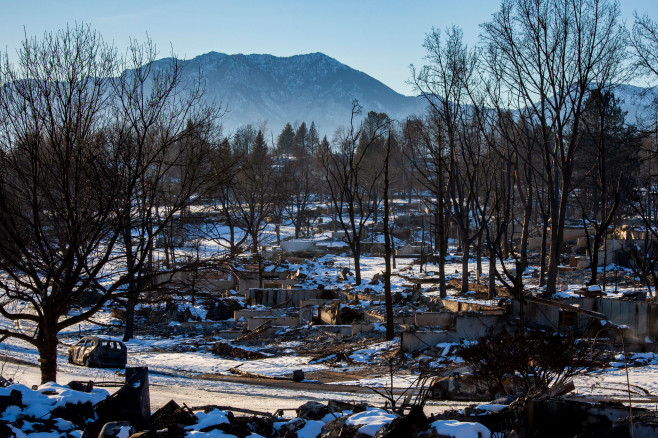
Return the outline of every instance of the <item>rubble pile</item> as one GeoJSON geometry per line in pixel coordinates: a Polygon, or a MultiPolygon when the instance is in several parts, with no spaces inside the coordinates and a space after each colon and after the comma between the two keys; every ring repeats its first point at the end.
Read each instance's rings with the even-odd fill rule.
{"type": "Polygon", "coordinates": [[[172,400],[151,414],[148,399],[148,377],[144,369],[131,369],[125,385],[111,396],[106,390],[78,384],[62,385],[49,383],[31,389],[23,385],[13,384],[0,389],[0,437],[53,437],[146,438],[150,437],[179,438],[207,437],[216,438],[374,438],[507,437],[599,436],[614,437],[627,437],[632,426],[636,437],[653,437],[658,430],[655,412],[635,408],[632,419],[626,406],[609,402],[596,404],[579,402],[554,395],[564,392],[564,387],[555,388],[542,395],[517,397],[511,396],[489,403],[429,416],[424,413],[422,400],[416,404],[403,403],[395,408],[372,406],[366,403],[350,403],[331,400],[325,403],[311,401],[301,404],[291,416],[280,410],[273,414],[223,406],[187,407],[172,400]]]}
{"type": "MultiPolygon", "coordinates": [[[[133,414],[130,422],[126,418],[125,407],[118,404],[134,405],[142,402],[135,391],[129,392],[129,388],[134,386],[133,378],[113,396],[103,389],[91,389],[89,393],[75,390],[66,385],[46,384],[32,389],[16,384],[0,389],[0,435],[8,437],[50,436],[55,437],[158,437],[177,438],[192,437],[259,438],[303,438],[312,437],[335,438],[397,437],[412,436],[434,437],[441,428],[450,427],[450,421],[431,421],[424,416],[401,415],[390,410],[369,406],[365,403],[357,404],[333,401],[327,403],[309,402],[302,404],[295,412],[294,418],[217,406],[194,408],[179,405],[173,400],[147,417],[146,421],[141,421],[138,414],[133,414]],[[400,434],[403,429],[414,432],[400,434]]],[[[491,436],[484,426],[475,423],[462,423],[462,427],[484,432],[485,437],[491,436]]]]}

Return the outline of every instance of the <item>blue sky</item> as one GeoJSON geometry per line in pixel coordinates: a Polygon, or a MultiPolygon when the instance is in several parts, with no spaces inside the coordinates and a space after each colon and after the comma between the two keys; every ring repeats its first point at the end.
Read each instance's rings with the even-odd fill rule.
{"type": "MultiPolygon", "coordinates": [[[[180,57],[190,58],[211,51],[230,53],[265,53],[284,56],[314,52],[322,52],[381,81],[398,92],[412,94],[412,87],[406,83],[410,76],[409,65],[422,66],[424,51],[422,45],[425,34],[433,29],[457,25],[463,28],[466,41],[470,44],[476,43],[480,23],[487,21],[500,5],[498,0],[451,0],[363,1],[275,0],[157,1],[151,0],[85,1],[63,0],[20,1],[0,0],[0,48],[12,57],[25,34],[38,37],[46,31],[53,31],[74,23],[87,23],[100,32],[106,41],[112,41],[121,49],[126,47],[130,37],[141,40],[148,34],[157,45],[162,56],[168,56],[171,49],[180,57]]],[[[658,0],[621,0],[623,17],[631,24],[634,10],[658,18],[658,0]]]]}

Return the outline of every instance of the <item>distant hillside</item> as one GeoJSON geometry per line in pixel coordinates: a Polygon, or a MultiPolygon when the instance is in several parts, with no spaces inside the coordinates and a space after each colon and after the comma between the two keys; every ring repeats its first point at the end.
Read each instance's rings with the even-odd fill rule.
{"type": "MultiPolygon", "coordinates": [[[[249,122],[257,126],[262,122],[267,122],[267,128],[276,136],[286,123],[315,122],[319,132],[331,137],[337,128],[349,124],[353,99],[357,99],[363,108],[363,115],[372,110],[387,113],[392,119],[403,120],[409,115],[422,113],[426,105],[424,99],[401,95],[370,76],[321,53],[281,57],[263,54],[236,55],[212,52],[184,61],[184,81],[192,81],[200,70],[205,84],[205,99],[220,103],[227,112],[223,119],[224,133],[229,134],[249,122]]],[[[627,123],[638,124],[649,121],[649,106],[658,96],[658,89],[649,89],[628,85],[618,85],[614,91],[623,110],[627,112],[627,123]]],[[[156,65],[168,61],[163,59],[156,61],[156,65]]]]}
{"type": "Polygon", "coordinates": [[[638,127],[644,127],[649,125],[655,123],[655,115],[650,107],[654,102],[658,102],[658,88],[644,88],[631,85],[622,84],[616,86],[613,90],[615,97],[619,99],[619,104],[621,108],[626,114],[626,123],[638,125],[638,127]]]}
{"type": "MultiPolygon", "coordinates": [[[[362,106],[364,114],[372,110],[386,113],[392,118],[400,120],[423,110],[424,104],[423,99],[401,95],[365,73],[355,70],[321,53],[316,53],[286,57],[277,57],[270,55],[233,55],[211,52],[186,61],[184,73],[187,80],[191,80],[200,70],[206,85],[206,98],[221,103],[228,111],[223,120],[225,132],[230,133],[238,127],[248,123],[257,124],[266,120],[268,128],[275,133],[279,132],[287,122],[296,123],[315,121],[320,133],[331,136],[339,126],[349,124],[353,99],[357,99],[362,106]]],[[[162,63],[166,60],[160,60],[155,63],[162,63]]]]}

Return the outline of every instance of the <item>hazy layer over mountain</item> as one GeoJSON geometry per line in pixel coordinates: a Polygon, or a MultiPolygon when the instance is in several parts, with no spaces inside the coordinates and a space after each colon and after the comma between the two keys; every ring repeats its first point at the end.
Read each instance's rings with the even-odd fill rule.
{"type": "MultiPolygon", "coordinates": [[[[426,105],[424,98],[401,95],[377,80],[338,61],[321,53],[281,57],[263,54],[235,55],[211,52],[184,62],[184,81],[194,81],[200,71],[204,82],[206,99],[220,104],[226,112],[222,120],[225,135],[231,134],[239,127],[250,123],[257,127],[267,121],[267,129],[276,136],[286,123],[296,124],[314,121],[320,134],[331,137],[338,127],[349,125],[353,99],[357,99],[363,108],[362,117],[369,111],[386,112],[392,119],[403,120],[408,116],[421,113],[426,105]]],[[[627,85],[620,85],[613,89],[622,109],[627,112],[627,123],[642,125],[650,115],[649,106],[658,96],[658,91],[627,85]]],[[[168,59],[161,59],[155,65],[167,63],[168,59]]]]}
{"type": "Polygon", "coordinates": [[[185,62],[184,76],[189,80],[200,71],[205,83],[205,97],[220,103],[228,111],[222,121],[227,134],[248,122],[257,125],[267,120],[267,129],[277,134],[288,121],[292,124],[315,121],[318,131],[330,137],[340,125],[349,125],[353,99],[357,99],[363,108],[363,115],[372,110],[387,113],[391,118],[401,120],[412,114],[420,112],[424,106],[423,99],[401,95],[365,73],[355,70],[321,53],[316,53],[286,57],[277,57],[270,55],[229,55],[212,51],[185,62]]]}
{"type": "Polygon", "coordinates": [[[619,105],[626,114],[626,123],[636,125],[640,128],[645,128],[655,123],[655,110],[651,110],[654,102],[658,102],[658,88],[646,88],[625,84],[621,84],[614,87],[613,92],[615,97],[619,99],[619,105]]]}

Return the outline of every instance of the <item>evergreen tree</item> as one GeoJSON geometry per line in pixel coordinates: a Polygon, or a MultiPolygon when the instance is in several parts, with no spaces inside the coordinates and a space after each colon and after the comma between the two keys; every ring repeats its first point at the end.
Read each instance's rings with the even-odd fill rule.
{"type": "Polygon", "coordinates": [[[305,122],[302,122],[297,131],[294,137],[293,144],[293,152],[295,156],[302,156],[306,154],[307,150],[307,130],[305,122]]]}
{"type": "Polygon", "coordinates": [[[320,143],[320,139],[314,122],[312,122],[308,132],[307,139],[307,146],[311,154],[313,155],[315,154],[320,143]]]}
{"type": "Polygon", "coordinates": [[[263,155],[267,154],[267,144],[264,138],[264,136],[261,130],[259,130],[253,142],[252,154],[259,156],[263,156],[263,155]]]}
{"type": "Polygon", "coordinates": [[[277,150],[280,155],[288,155],[292,153],[294,142],[295,136],[295,132],[289,122],[286,124],[282,131],[277,139],[277,150]]]}

